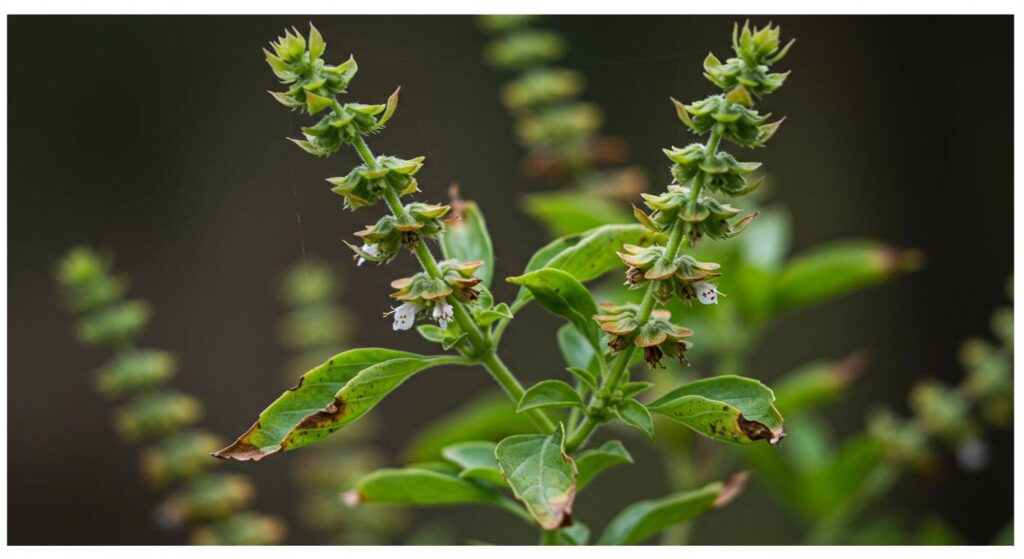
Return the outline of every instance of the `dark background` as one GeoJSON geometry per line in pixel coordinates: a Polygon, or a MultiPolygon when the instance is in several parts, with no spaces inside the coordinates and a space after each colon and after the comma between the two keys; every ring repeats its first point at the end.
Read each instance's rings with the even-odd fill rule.
{"type": "MultiPolygon", "coordinates": [[[[361,65],[349,98],[381,103],[396,85],[404,87],[397,117],[372,143],[377,153],[429,157],[420,178],[424,199],[439,199],[452,180],[485,209],[496,245],[498,276],[515,274],[546,235],[515,208],[522,192],[539,187],[520,176],[511,121],[497,102],[502,77],[481,64],[482,37],[470,17],[233,17],[9,17],[8,503],[10,543],[172,543],[181,539],[156,530],[150,512],[159,499],[144,487],[136,470],[137,450],[119,442],[110,427],[110,404],[92,391],[91,372],[106,356],[79,348],[55,295],[51,267],[72,244],[87,242],[116,251],[119,267],[132,273],[134,294],[152,301],[157,314],[142,343],[177,351],[184,365],[175,385],[199,396],[207,406],[207,426],[227,437],[239,433],[280,390],[282,353],[276,346],[277,278],[285,267],[312,253],[341,263],[351,276],[346,301],[360,316],[357,343],[426,349],[413,333],[395,334],[379,314],[387,305],[388,281],[413,269],[406,257],[387,268],[352,268],[341,240],[379,214],[373,209],[347,214],[322,178],[344,174],[356,161],[351,152],[318,161],[285,142],[305,120],[282,109],[264,91],[276,86],[259,50],[285,27],[314,21],[327,40],[329,62],[354,53],[361,65]]],[[[766,101],[767,109],[790,118],[761,158],[772,175],[776,198],[794,214],[797,248],[846,236],[874,237],[927,252],[927,269],[902,280],[784,320],[755,355],[756,376],[770,377],[813,358],[839,356],[863,346],[875,356],[872,370],[850,400],[828,411],[835,422],[850,431],[879,400],[901,409],[908,385],[925,374],[955,381],[961,374],[954,355],[960,339],[988,331],[988,314],[1005,300],[1003,286],[1012,269],[1012,17],[954,17],[774,17],[797,45],[782,66],[795,72],[782,91],[766,101]]],[[[569,39],[567,65],[584,71],[590,83],[585,97],[606,107],[608,130],[629,140],[634,157],[658,181],[669,181],[661,148],[686,141],[667,98],[697,99],[712,90],[699,74],[707,50],[726,55],[733,17],[551,17],[546,23],[569,39]]],[[[952,474],[931,485],[909,481],[888,507],[938,513],[976,542],[986,543],[1012,512],[1012,447],[1006,434],[996,439],[994,470],[974,475],[952,474]]],[[[490,385],[486,375],[466,369],[445,369],[412,380],[377,409],[386,447],[397,452],[410,429],[490,385]]],[[[776,519],[778,502],[756,490],[718,514],[696,541],[738,543],[792,541],[793,528],[776,519]],[[764,529],[735,531],[730,520],[755,522],[764,529]]],[[[516,322],[542,321],[543,327],[512,327],[504,345],[506,358],[527,382],[558,362],[550,336],[558,322],[533,308],[516,322]]],[[[229,466],[255,475],[260,487],[259,509],[289,514],[293,543],[314,541],[297,523],[290,469],[296,456],[284,455],[261,463],[229,466]]],[[[616,505],[659,494],[656,459],[641,450],[639,464],[615,472],[592,526],[600,526],[616,505]]],[[[517,526],[495,533],[500,511],[425,510],[422,519],[446,515],[465,523],[460,535],[500,542],[532,537],[517,526]]]]}

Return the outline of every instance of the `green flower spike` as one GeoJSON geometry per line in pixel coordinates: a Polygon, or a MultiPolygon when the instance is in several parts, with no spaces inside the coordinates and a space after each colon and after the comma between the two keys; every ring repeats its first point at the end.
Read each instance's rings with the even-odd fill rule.
{"type": "Polygon", "coordinates": [[[704,62],[705,77],[722,89],[729,90],[739,86],[745,86],[754,95],[761,96],[772,92],[782,86],[789,73],[769,73],[769,66],[779,61],[786,55],[793,44],[792,40],[779,50],[779,27],[769,25],[760,29],[752,29],[745,23],[740,33],[738,26],[734,27],[733,40],[733,49],[736,56],[723,63],[710,52],[704,62]]]}
{"type": "Polygon", "coordinates": [[[330,178],[326,180],[335,186],[330,190],[344,197],[346,207],[353,209],[374,205],[386,189],[390,188],[398,192],[399,196],[404,196],[418,191],[418,183],[414,177],[423,166],[424,156],[407,160],[391,156],[381,156],[376,158],[377,168],[370,168],[365,163],[356,167],[344,177],[330,178]]]}
{"type": "Polygon", "coordinates": [[[652,369],[661,366],[661,358],[666,354],[677,358],[682,363],[688,363],[684,354],[693,345],[683,339],[694,335],[691,330],[670,323],[671,313],[665,309],[654,310],[649,318],[642,326],[638,321],[639,306],[633,304],[621,305],[601,304],[600,309],[605,313],[592,316],[603,331],[611,336],[608,345],[613,353],[621,351],[631,343],[637,347],[643,348],[645,360],[652,369]]]}

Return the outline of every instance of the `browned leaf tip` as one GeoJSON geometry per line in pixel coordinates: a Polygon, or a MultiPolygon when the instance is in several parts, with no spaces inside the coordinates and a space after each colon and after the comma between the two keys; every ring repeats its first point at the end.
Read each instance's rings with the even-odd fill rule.
{"type": "Polygon", "coordinates": [[[212,453],[213,457],[226,460],[231,459],[239,461],[258,461],[270,454],[244,441],[240,438],[227,447],[212,453]]]}
{"type": "Polygon", "coordinates": [[[715,508],[723,507],[733,501],[738,495],[742,493],[750,476],[750,471],[741,471],[728,479],[725,483],[722,490],[712,505],[715,508]]]}
{"type": "Polygon", "coordinates": [[[239,437],[230,445],[210,454],[217,458],[226,460],[231,459],[241,461],[257,461],[272,453],[264,451],[248,442],[249,438],[260,429],[261,425],[258,419],[248,430],[239,437]]]}
{"type": "Polygon", "coordinates": [[[786,435],[782,428],[777,433],[772,431],[768,426],[756,421],[748,420],[740,414],[737,418],[737,424],[740,430],[752,441],[761,440],[766,440],[773,446],[779,443],[786,435]]]}

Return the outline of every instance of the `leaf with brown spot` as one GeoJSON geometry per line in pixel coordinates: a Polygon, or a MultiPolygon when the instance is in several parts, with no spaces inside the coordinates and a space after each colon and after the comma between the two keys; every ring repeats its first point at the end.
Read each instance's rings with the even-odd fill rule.
{"type": "Polygon", "coordinates": [[[504,439],[496,446],[495,455],[501,470],[517,498],[525,504],[531,515],[544,530],[551,530],[572,525],[572,507],[576,491],[577,470],[574,462],[564,449],[564,426],[553,435],[516,435],[504,439]]]}
{"type": "Polygon", "coordinates": [[[710,438],[731,442],[748,443],[764,439],[774,445],[785,437],[783,418],[773,404],[775,398],[771,389],[756,380],[732,375],[726,375],[691,382],[675,389],[647,406],[650,411],[667,416],[710,438]]]}
{"type": "Polygon", "coordinates": [[[446,364],[465,363],[461,358],[449,356],[426,356],[414,355],[410,357],[401,357],[378,363],[362,370],[345,385],[325,407],[305,417],[295,425],[280,443],[281,450],[290,450],[313,443],[332,434],[346,425],[356,420],[369,411],[387,395],[414,374],[428,368],[446,364]]]}
{"type": "Polygon", "coordinates": [[[375,365],[395,359],[423,359],[423,357],[412,353],[380,348],[361,348],[341,353],[303,375],[295,387],[287,391],[262,412],[255,424],[232,444],[213,454],[219,458],[242,460],[257,460],[281,450],[281,444],[296,425],[334,402],[336,394],[363,370],[375,365]]]}

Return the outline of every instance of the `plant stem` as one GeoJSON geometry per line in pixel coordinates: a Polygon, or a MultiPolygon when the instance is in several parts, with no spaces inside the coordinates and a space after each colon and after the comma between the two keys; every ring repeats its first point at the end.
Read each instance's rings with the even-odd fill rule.
{"type": "MultiPolygon", "coordinates": [[[[523,386],[498,356],[493,345],[475,323],[471,315],[464,305],[453,296],[448,296],[447,301],[452,307],[453,318],[463,332],[467,333],[467,338],[474,351],[470,357],[485,367],[513,400],[518,403],[525,392],[523,386]]],[[[422,240],[416,240],[412,249],[425,272],[433,278],[442,279],[442,274],[437,262],[430,250],[422,240]]],[[[382,194],[393,215],[400,219],[405,218],[405,209],[398,196],[392,189],[386,188],[382,194]]],[[[549,434],[555,432],[556,426],[542,410],[534,409],[527,413],[531,420],[544,432],[549,434]]],[[[377,168],[376,159],[362,136],[357,136],[353,145],[364,163],[371,168],[377,168]]]]}
{"type": "MultiPolygon", "coordinates": [[[[614,393],[623,377],[636,348],[635,344],[630,344],[619,353],[612,365],[611,371],[604,379],[598,392],[587,408],[587,417],[577,430],[570,436],[566,444],[566,450],[571,453],[583,445],[601,421],[595,417],[595,405],[600,401],[600,410],[605,406],[607,397],[614,393]]],[[[674,222],[665,250],[665,259],[674,260],[677,256],[684,237],[693,227],[688,223],[678,219],[674,222]]],[[[656,303],[655,291],[657,282],[649,283],[636,318],[638,324],[643,325],[649,320],[656,303]]],[[[694,177],[691,187],[688,209],[691,213],[697,204],[703,185],[705,175],[702,170],[694,177]]],[[[723,129],[719,126],[712,130],[707,143],[705,152],[709,158],[714,156],[722,137],[723,129]]]]}
{"type": "MultiPolygon", "coordinates": [[[[525,391],[521,384],[492,348],[492,349],[479,358],[479,362],[483,365],[516,403],[520,401],[525,391]]],[[[547,434],[556,432],[556,426],[545,413],[538,409],[531,409],[526,412],[533,422],[547,434]]]]}

